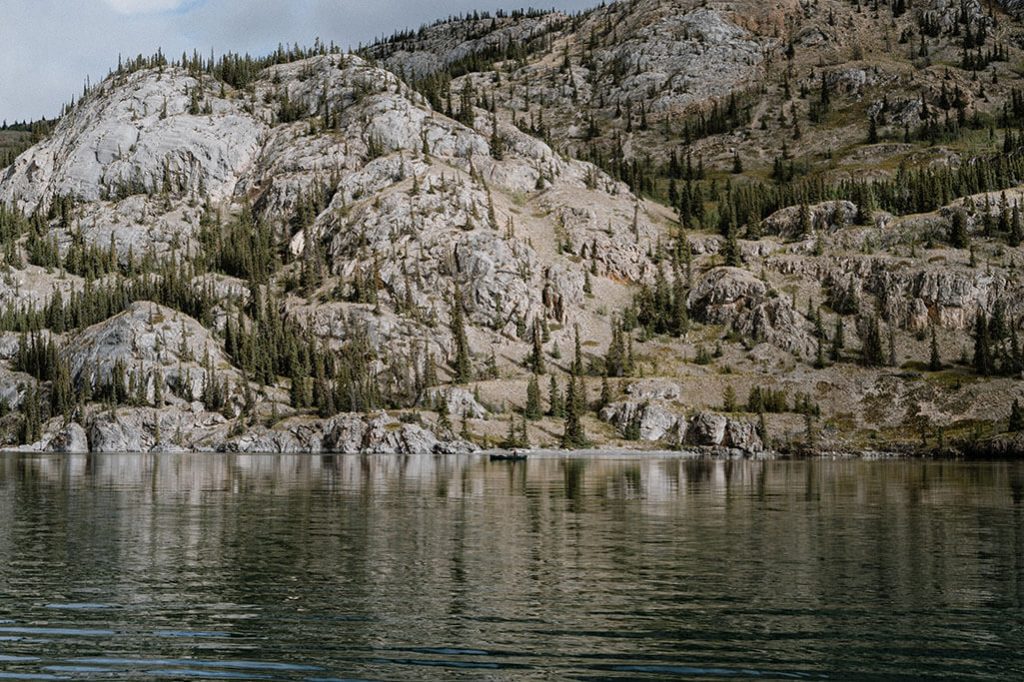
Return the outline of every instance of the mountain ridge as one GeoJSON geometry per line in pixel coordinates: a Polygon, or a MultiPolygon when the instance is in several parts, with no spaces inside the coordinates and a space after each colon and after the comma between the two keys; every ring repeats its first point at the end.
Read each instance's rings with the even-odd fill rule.
{"type": "Polygon", "coordinates": [[[1019,204],[1024,163],[1017,150],[1017,21],[978,4],[742,3],[637,0],[574,15],[531,13],[443,22],[345,56],[322,45],[257,61],[154,58],[124,65],[66,112],[49,137],[18,157],[0,178],[0,222],[7,271],[0,293],[8,393],[7,444],[41,449],[151,449],[464,451],[478,445],[715,447],[738,453],[827,449],[969,449],[990,438],[1009,443],[1000,422],[1018,398],[1022,361],[1017,332],[1024,311],[1016,267],[1022,232],[1019,204]],[[850,44],[872,27],[890,35],[850,44]],[[889,38],[906,52],[881,54],[889,38]]]}

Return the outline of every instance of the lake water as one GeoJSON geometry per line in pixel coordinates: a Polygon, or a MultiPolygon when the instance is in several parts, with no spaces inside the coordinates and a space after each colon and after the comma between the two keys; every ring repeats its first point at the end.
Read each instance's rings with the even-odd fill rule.
{"type": "Polygon", "coordinates": [[[0,465],[0,679],[271,679],[275,680],[426,679],[885,679],[932,677],[1020,680],[1024,670],[1024,464],[883,461],[731,462],[659,458],[537,458],[525,463],[493,463],[482,457],[352,457],[175,455],[63,457],[5,454],[0,465]]]}

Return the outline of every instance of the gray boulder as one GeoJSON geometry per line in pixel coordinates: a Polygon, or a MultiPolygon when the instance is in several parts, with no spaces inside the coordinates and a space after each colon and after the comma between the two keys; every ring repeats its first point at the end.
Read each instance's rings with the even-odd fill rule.
{"type": "Polygon", "coordinates": [[[758,453],[764,451],[764,445],[758,433],[755,425],[749,422],[729,419],[726,427],[725,440],[725,444],[729,446],[747,453],[758,453]]]}
{"type": "Polygon", "coordinates": [[[687,427],[685,418],[656,402],[627,400],[606,406],[599,415],[602,420],[614,425],[623,435],[635,427],[639,440],[649,442],[662,442],[674,446],[680,444],[685,437],[687,427]]]}
{"type": "Polygon", "coordinates": [[[693,416],[688,433],[687,442],[700,446],[720,446],[724,444],[729,421],[725,416],[703,412],[693,416]]]}
{"type": "Polygon", "coordinates": [[[85,429],[75,421],[65,425],[63,425],[47,439],[44,439],[43,450],[47,452],[67,454],[80,454],[89,452],[89,443],[85,429]]]}

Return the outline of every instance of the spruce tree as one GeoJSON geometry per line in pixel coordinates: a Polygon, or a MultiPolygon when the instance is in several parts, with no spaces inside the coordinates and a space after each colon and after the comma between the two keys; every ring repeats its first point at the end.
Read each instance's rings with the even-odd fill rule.
{"type": "Polygon", "coordinates": [[[837,315],[836,320],[835,330],[833,335],[830,353],[830,360],[833,362],[839,362],[842,357],[842,352],[845,346],[844,322],[841,315],[837,315]]]}
{"type": "Polygon", "coordinates": [[[1018,399],[1015,399],[1012,404],[1008,424],[1008,430],[1011,432],[1019,432],[1024,430],[1024,413],[1018,399]]]}
{"type": "Polygon", "coordinates": [[[728,384],[724,390],[723,395],[723,411],[727,413],[734,413],[738,411],[737,399],[735,390],[731,384],[728,384]]]}
{"type": "Polygon", "coordinates": [[[812,221],[809,207],[807,203],[801,203],[798,211],[797,238],[803,238],[809,235],[813,229],[812,221]]]}
{"type": "Polygon", "coordinates": [[[860,329],[862,344],[862,364],[871,367],[879,367],[885,364],[885,360],[878,315],[871,315],[861,319],[860,329]]]}
{"type": "Polygon", "coordinates": [[[570,376],[566,392],[564,429],[561,441],[561,447],[565,449],[577,449],[586,447],[587,441],[581,420],[583,409],[580,398],[581,394],[579,384],[583,380],[574,374],[570,376]]]}
{"type": "Polygon", "coordinates": [[[936,325],[933,324],[931,328],[930,357],[929,366],[929,370],[933,372],[941,371],[943,367],[941,359],[937,337],[936,325]]]}
{"type": "Polygon", "coordinates": [[[540,419],[542,415],[541,396],[538,378],[536,374],[532,374],[529,381],[527,389],[527,399],[524,414],[526,418],[532,421],[540,419]]]}
{"type": "Polygon", "coordinates": [[[599,410],[608,406],[612,400],[612,396],[608,373],[606,372],[602,377],[601,391],[599,401],[599,410]]]}
{"type": "Polygon", "coordinates": [[[563,418],[565,414],[564,409],[564,405],[559,387],[556,379],[553,374],[550,378],[549,391],[549,416],[558,419],[563,418]]]}
{"type": "Polygon", "coordinates": [[[975,343],[974,350],[974,368],[976,373],[981,376],[991,376],[993,369],[993,362],[989,326],[984,314],[979,310],[976,315],[974,334],[975,343]]]}
{"type": "Polygon", "coordinates": [[[723,243],[722,252],[725,265],[729,267],[740,267],[742,263],[740,249],[738,244],[735,225],[730,223],[724,245],[723,243]]]}
{"type": "Polygon", "coordinates": [[[958,209],[953,212],[951,220],[951,224],[949,240],[951,246],[960,249],[968,247],[968,238],[966,222],[966,216],[963,210],[958,209]]]}
{"type": "Polygon", "coordinates": [[[734,153],[732,170],[733,174],[741,174],[744,172],[744,168],[742,160],[737,149],[734,153]]]}

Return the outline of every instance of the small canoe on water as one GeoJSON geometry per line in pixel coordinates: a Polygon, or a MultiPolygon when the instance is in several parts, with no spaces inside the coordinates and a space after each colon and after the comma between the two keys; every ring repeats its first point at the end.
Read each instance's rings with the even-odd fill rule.
{"type": "Polygon", "coordinates": [[[523,450],[513,450],[509,451],[492,453],[490,455],[490,461],[525,461],[528,457],[529,451],[523,450]]]}

